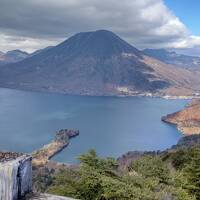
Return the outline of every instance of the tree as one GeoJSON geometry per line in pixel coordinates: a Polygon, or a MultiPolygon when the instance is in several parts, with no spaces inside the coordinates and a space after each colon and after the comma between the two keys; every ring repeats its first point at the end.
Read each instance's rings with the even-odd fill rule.
{"type": "Polygon", "coordinates": [[[153,178],[157,178],[158,179],[160,183],[165,183],[167,184],[169,180],[170,176],[170,172],[166,164],[157,156],[145,156],[135,161],[133,161],[130,167],[132,169],[136,171],[136,172],[141,174],[145,177],[153,178]]]}
{"type": "Polygon", "coordinates": [[[196,195],[197,200],[200,200],[200,148],[193,148],[191,151],[190,156],[191,154],[191,160],[190,164],[187,165],[184,170],[186,176],[188,180],[188,183],[187,188],[190,192],[192,194],[196,195]]]}

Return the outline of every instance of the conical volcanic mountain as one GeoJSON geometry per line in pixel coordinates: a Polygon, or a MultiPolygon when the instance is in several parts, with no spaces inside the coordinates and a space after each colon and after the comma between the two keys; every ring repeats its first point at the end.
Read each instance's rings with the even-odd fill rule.
{"type": "Polygon", "coordinates": [[[59,92],[71,94],[104,95],[132,94],[143,93],[159,93],[166,94],[171,92],[174,93],[182,91],[182,93],[192,93],[200,88],[199,72],[195,73],[191,71],[183,69],[178,69],[170,65],[165,64],[153,58],[147,56],[132,46],[110,31],[102,30],[91,32],[85,32],[76,34],[60,44],[54,47],[48,49],[17,63],[4,66],[0,70],[0,86],[4,87],[40,91],[46,91],[59,92]]]}

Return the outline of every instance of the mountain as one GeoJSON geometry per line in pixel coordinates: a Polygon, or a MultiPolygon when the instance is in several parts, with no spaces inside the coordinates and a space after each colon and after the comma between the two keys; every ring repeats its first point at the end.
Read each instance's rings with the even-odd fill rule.
{"type": "Polygon", "coordinates": [[[184,68],[193,69],[200,69],[200,57],[194,56],[190,56],[181,54],[177,54],[177,53],[173,51],[169,51],[165,49],[145,49],[144,48],[143,53],[148,56],[153,57],[165,63],[170,64],[176,65],[184,68]]]}
{"type": "Polygon", "coordinates": [[[177,125],[177,127],[183,134],[187,135],[200,134],[200,100],[198,99],[196,99],[192,101],[187,107],[180,111],[172,114],[170,114],[162,118],[163,121],[169,123],[177,125]]]}
{"type": "Polygon", "coordinates": [[[3,60],[2,62],[4,53],[0,51],[0,67],[2,63],[3,65],[3,60]]]}
{"type": "Polygon", "coordinates": [[[127,94],[129,95],[141,93],[170,94],[180,95],[185,94],[191,94],[195,91],[199,91],[200,87],[199,72],[194,72],[180,68],[176,68],[172,65],[168,65],[156,59],[149,57],[110,31],[102,30],[91,32],[83,32],[75,35],[54,47],[47,49],[25,59],[17,63],[8,65],[0,68],[0,86],[3,87],[23,89],[29,90],[59,92],[71,94],[98,95],[112,95],[127,94]]]}
{"type": "Polygon", "coordinates": [[[37,50],[30,54],[29,56],[33,56],[40,53],[45,51],[53,47],[54,46],[49,46],[47,47],[46,47],[42,49],[37,50]]]}
{"type": "Polygon", "coordinates": [[[3,65],[5,65],[11,63],[15,63],[21,61],[26,58],[30,57],[47,50],[51,48],[53,46],[48,46],[50,47],[47,47],[43,49],[36,50],[35,52],[31,53],[30,54],[24,51],[18,50],[12,50],[5,53],[0,51],[0,66],[3,65]]]}
{"type": "Polygon", "coordinates": [[[13,51],[9,51],[6,53],[0,52],[0,65],[4,65],[5,64],[18,62],[28,57],[29,55],[28,53],[20,50],[11,50],[13,51]]]}

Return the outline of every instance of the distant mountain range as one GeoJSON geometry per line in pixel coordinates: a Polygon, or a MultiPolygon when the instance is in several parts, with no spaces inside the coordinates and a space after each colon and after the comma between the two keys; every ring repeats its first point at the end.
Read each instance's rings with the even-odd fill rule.
{"type": "Polygon", "coordinates": [[[18,62],[28,57],[29,55],[28,53],[20,50],[11,50],[13,51],[9,51],[5,53],[1,52],[0,53],[0,66],[5,64],[18,62]]]}
{"type": "Polygon", "coordinates": [[[163,95],[167,94],[178,95],[188,95],[200,90],[200,82],[199,78],[200,72],[195,72],[172,65],[169,65],[155,58],[148,56],[144,52],[140,51],[110,31],[102,30],[97,30],[99,31],[78,33],[55,47],[50,47],[44,50],[39,51],[16,63],[0,67],[0,86],[3,87],[23,89],[30,90],[58,92],[72,94],[97,95],[116,95],[125,94],[129,95],[138,94],[146,94],[151,93],[163,95]]]}
{"type": "Polygon", "coordinates": [[[46,48],[37,50],[32,53],[28,53],[24,51],[18,50],[19,49],[15,50],[12,50],[5,53],[0,51],[0,66],[5,65],[12,63],[16,63],[25,59],[29,57],[33,56],[37,54],[45,51],[53,47],[51,46],[47,47],[46,48]]]}
{"type": "Polygon", "coordinates": [[[184,68],[193,69],[200,69],[200,57],[194,56],[190,56],[179,54],[173,51],[169,51],[165,49],[144,49],[143,52],[146,55],[155,58],[168,64],[171,64],[179,66],[184,68]]]}

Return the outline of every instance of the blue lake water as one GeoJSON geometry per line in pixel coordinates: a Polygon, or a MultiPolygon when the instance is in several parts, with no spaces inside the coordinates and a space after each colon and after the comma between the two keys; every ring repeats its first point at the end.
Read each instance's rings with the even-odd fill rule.
{"type": "Polygon", "coordinates": [[[162,150],[169,147],[177,142],[181,135],[173,126],[161,122],[161,117],[169,113],[174,112],[184,107],[187,102],[186,100],[168,100],[157,98],[135,97],[100,97],[78,96],[72,96],[56,94],[31,92],[22,91],[7,89],[0,89],[0,150],[26,152],[30,152],[38,148],[52,140],[56,131],[63,128],[80,129],[80,135],[72,140],[67,148],[55,157],[54,160],[62,162],[76,162],[76,158],[81,154],[92,148],[96,149],[97,153],[101,156],[110,156],[117,157],[126,152],[132,150],[162,150]]]}

